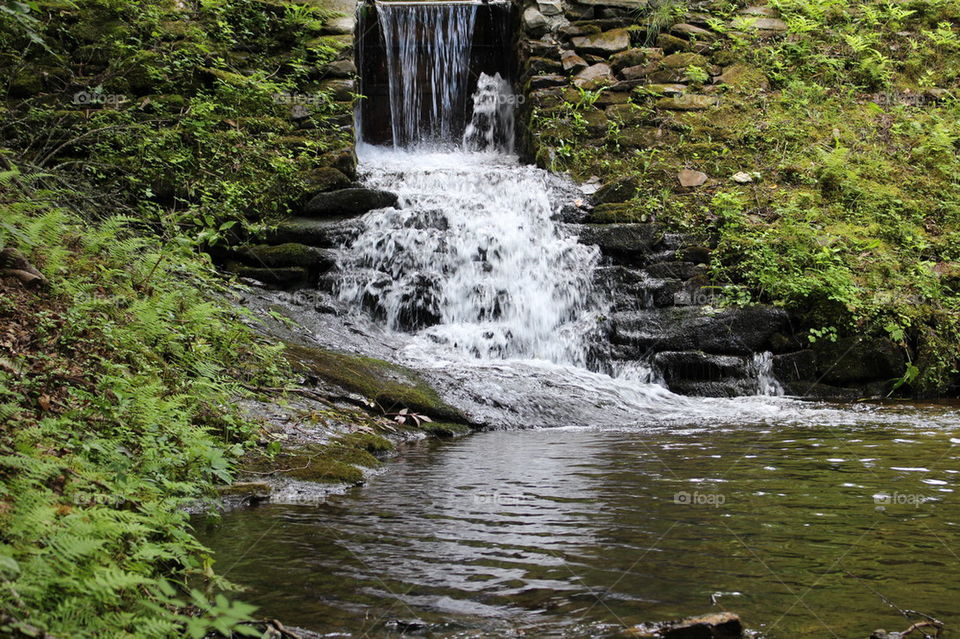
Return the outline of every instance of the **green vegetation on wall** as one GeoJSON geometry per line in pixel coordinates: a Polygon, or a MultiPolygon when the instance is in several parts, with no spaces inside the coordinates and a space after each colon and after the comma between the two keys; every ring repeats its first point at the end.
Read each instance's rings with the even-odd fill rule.
{"type": "Polygon", "coordinates": [[[675,230],[692,233],[714,246],[711,275],[733,300],[773,302],[797,313],[813,340],[820,334],[886,335],[904,347],[913,359],[906,380],[915,393],[933,394],[946,389],[960,368],[960,131],[960,2],[953,0],[868,1],[852,3],[839,0],[774,0],[756,12],[742,3],[719,1],[693,7],[665,2],[656,15],[640,14],[634,46],[674,47],[668,63],[684,72],[679,84],[641,84],[625,95],[608,87],[566,88],[559,104],[549,103],[531,113],[539,163],[584,179],[596,174],[605,181],[634,177],[638,188],[628,206],[607,207],[599,221],[657,221],[675,230]],[[672,23],[695,20],[710,37],[664,35],[672,23]],[[681,168],[705,172],[709,179],[701,187],[682,187],[677,178],[681,168]],[[785,22],[785,32],[759,31],[751,27],[766,14],[785,22]]]}

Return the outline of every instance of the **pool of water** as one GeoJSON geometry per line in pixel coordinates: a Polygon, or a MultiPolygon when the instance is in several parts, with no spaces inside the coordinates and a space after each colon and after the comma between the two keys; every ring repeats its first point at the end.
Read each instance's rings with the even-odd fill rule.
{"type": "Polygon", "coordinates": [[[408,448],[372,481],[320,506],[269,505],[227,513],[217,524],[199,524],[200,537],[217,552],[219,573],[249,589],[239,597],[260,606],[260,614],[337,637],[380,637],[398,634],[397,620],[421,620],[424,635],[438,637],[605,637],[628,625],[726,609],[740,613],[746,624],[766,637],[868,637],[873,629],[903,630],[909,625],[882,597],[902,608],[917,609],[953,625],[958,611],[955,579],[960,561],[960,508],[956,492],[960,478],[960,417],[949,409],[928,407],[897,410],[898,419],[789,423],[651,428],[563,428],[479,433],[468,438],[408,448]]]}

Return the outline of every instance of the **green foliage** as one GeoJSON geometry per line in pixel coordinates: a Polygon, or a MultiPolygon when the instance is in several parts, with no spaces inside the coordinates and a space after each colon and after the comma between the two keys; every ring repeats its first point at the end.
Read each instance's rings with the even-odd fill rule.
{"type": "Polygon", "coordinates": [[[276,384],[283,372],[276,367],[278,349],[260,344],[238,317],[208,296],[220,286],[208,259],[189,241],[160,241],[135,233],[133,220],[115,216],[95,226],[57,204],[65,198],[83,199],[75,193],[39,188],[48,177],[18,176],[26,191],[10,191],[0,203],[0,247],[13,246],[24,252],[51,281],[48,290],[29,291],[8,285],[0,298],[0,323],[7,328],[0,346],[0,413],[4,424],[0,444],[0,634],[35,636],[36,629],[69,637],[169,637],[230,630],[248,617],[251,608],[217,599],[212,605],[201,592],[183,598],[198,578],[216,587],[229,586],[211,572],[208,553],[190,534],[185,506],[205,497],[213,484],[230,481],[232,463],[243,450],[252,428],[232,407],[234,398],[245,393],[242,384],[276,384]]]}
{"type": "MultiPolygon", "coordinates": [[[[729,81],[711,88],[720,105],[707,110],[677,113],[656,108],[656,95],[641,86],[632,93],[634,124],[610,126],[602,139],[579,123],[590,115],[578,100],[567,98],[567,105],[535,110],[533,121],[540,163],[583,179],[595,174],[605,181],[635,175],[641,189],[630,205],[604,221],[630,221],[634,211],[713,245],[712,276],[725,302],[764,301],[792,310],[806,331],[834,327],[837,335],[864,334],[889,337],[910,352],[917,371],[903,381],[904,390],[933,395],[956,381],[960,364],[960,190],[956,177],[960,172],[960,2],[956,0],[927,0],[848,2],[840,0],[774,0],[789,31],[781,38],[755,32],[748,27],[758,18],[738,14],[744,3],[718,1],[698,10],[718,36],[704,55],[727,73],[729,81]],[[717,181],[695,190],[679,188],[676,177],[680,168],[697,168],[717,181]],[[642,127],[652,133],[627,146],[623,141],[642,127]],[[749,184],[737,184],[729,178],[743,171],[753,178],[749,184]]],[[[697,92],[707,70],[689,66],[684,73],[690,91],[697,92]]],[[[654,7],[665,25],[684,19],[661,4],[654,7]]]]}
{"type": "Polygon", "coordinates": [[[168,234],[188,232],[210,245],[262,232],[264,226],[286,214],[305,194],[304,173],[320,163],[323,155],[350,143],[339,123],[353,111],[349,102],[336,102],[328,88],[316,80],[316,68],[332,59],[337,49],[316,39],[328,14],[312,6],[245,0],[205,0],[192,10],[164,0],[142,0],[120,3],[109,0],[39,3],[29,15],[28,31],[22,21],[0,20],[0,68],[10,80],[9,90],[24,98],[11,103],[0,127],[0,135],[25,166],[70,171],[76,180],[106,192],[120,194],[133,215],[168,234]],[[293,120],[292,109],[302,110],[309,117],[293,120]],[[47,52],[36,43],[39,37],[51,51],[47,52]]]}

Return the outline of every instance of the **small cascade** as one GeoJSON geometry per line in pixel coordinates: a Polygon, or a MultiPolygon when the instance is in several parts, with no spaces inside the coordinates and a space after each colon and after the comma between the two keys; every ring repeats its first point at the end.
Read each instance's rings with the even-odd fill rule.
{"type": "Polygon", "coordinates": [[[754,354],[752,360],[750,368],[757,382],[757,394],[764,396],[784,396],[784,391],[782,385],[778,382],[773,373],[773,354],[768,351],[754,354]]]}
{"type": "Polygon", "coordinates": [[[514,148],[514,108],[516,99],[511,84],[498,73],[492,76],[481,73],[473,99],[473,116],[464,133],[464,148],[468,150],[481,151],[495,151],[503,153],[512,153],[514,148]]]}
{"type": "Polygon", "coordinates": [[[379,2],[377,7],[386,53],[393,143],[395,148],[407,148],[423,145],[433,145],[450,142],[459,132],[455,131],[456,122],[462,118],[466,105],[472,41],[478,5],[471,3],[401,3],[379,2]]]}
{"type": "Polygon", "coordinates": [[[365,229],[344,254],[339,296],[363,308],[395,330],[420,331],[430,344],[442,344],[446,353],[452,351],[483,359],[526,358],[581,365],[586,361],[585,337],[595,325],[591,313],[593,271],[600,258],[597,248],[580,244],[551,219],[560,205],[551,192],[561,180],[533,167],[522,166],[511,156],[476,153],[418,153],[367,148],[363,156],[367,185],[399,193],[399,208],[371,212],[365,219],[365,229]]]}

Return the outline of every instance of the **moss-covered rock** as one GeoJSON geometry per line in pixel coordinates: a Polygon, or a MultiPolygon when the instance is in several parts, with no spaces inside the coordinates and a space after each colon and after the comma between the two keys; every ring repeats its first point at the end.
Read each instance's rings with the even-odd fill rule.
{"type": "Polygon", "coordinates": [[[374,358],[291,344],[287,344],[286,357],[300,372],[317,377],[327,382],[360,394],[377,403],[386,411],[406,408],[413,412],[427,415],[435,419],[458,423],[469,423],[465,415],[442,400],[420,375],[408,368],[374,358]]]}
{"type": "Polygon", "coordinates": [[[313,247],[297,243],[286,243],[278,245],[254,245],[243,247],[237,250],[237,254],[247,263],[252,266],[272,268],[283,267],[301,267],[311,269],[327,270],[336,264],[336,256],[332,250],[313,247]]]}
{"type": "Polygon", "coordinates": [[[326,166],[313,169],[307,173],[304,177],[308,194],[313,195],[324,192],[347,188],[351,183],[351,179],[337,168],[330,166],[326,166]]]}

